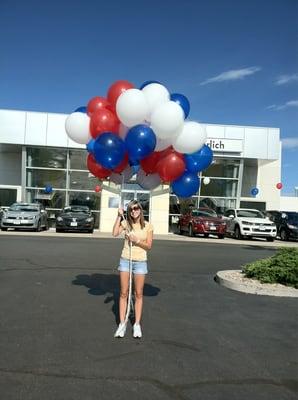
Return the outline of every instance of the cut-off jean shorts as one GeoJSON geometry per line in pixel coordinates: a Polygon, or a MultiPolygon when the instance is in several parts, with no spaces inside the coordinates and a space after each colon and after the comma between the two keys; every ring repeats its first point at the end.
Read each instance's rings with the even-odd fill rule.
{"type": "MultiPolygon", "coordinates": [[[[144,275],[148,273],[147,262],[148,261],[136,261],[132,260],[132,272],[135,274],[142,274],[144,275]]],[[[118,271],[123,272],[129,272],[129,265],[130,261],[129,260],[124,258],[120,258],[119,267],[118,266],[118,271]]]]}

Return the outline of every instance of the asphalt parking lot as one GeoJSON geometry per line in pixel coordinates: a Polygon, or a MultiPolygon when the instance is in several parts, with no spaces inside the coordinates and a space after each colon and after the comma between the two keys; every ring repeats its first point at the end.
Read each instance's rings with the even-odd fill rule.
{"type": "Polygon", "coordinates": [[[6,400],[127,399],[238,399],[270,400],[298,399],[297,299],[249,295],[229,290],[217,285],[213,279],[216,272],[223,269],[236,269],[247,262],[274,254],[275,248],[272,243],[249,241],[230,243],[218,240],[190,239],[155,240],[150,256],[150,274],[146,283],[143,325],[144,337],[140,340],[133,339],[129,328],[125,339],[114,339],[113,334],[116,327],[117,303],[119,292],[116,268],[122,244],[120,240],[107,237],[83,235],[21,234],[8,233],[0,235],[0,376],[1,398],[6,400]]]}

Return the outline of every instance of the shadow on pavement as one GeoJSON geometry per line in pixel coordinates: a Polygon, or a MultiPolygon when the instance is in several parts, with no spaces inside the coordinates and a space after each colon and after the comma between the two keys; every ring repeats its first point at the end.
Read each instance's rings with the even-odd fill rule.
{"type": "MultiPolygon", "coordinates": [[[[119,274],[101,274],[97,273],[92,275],[85,274],[77,275],[75,279],[71,282],[74,285],[84,286],[89,289],[88,292],[89,294],[98,296],[107,295],[104,301],[105,305],[113,301],[112,310],[115,316],[116,323],[118,323],[119,307],[118,305],[119,301],[119,293],[120,289],[119,282],[119,274]]],[[[145,282],[143,296],[157,296],[161,289],[145,282]]],[[[130,315],[130,319],[132,319],[134,315],[130,315]]]]}

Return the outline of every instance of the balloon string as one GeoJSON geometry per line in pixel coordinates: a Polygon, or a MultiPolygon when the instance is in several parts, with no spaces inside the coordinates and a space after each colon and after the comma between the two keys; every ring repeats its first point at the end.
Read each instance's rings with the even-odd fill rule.
{"type": "MultiPolygon", "coordinates": [[[[124,323],[127,324],[131,309],[133,308],[132,295],[132,244],[130,240],[129,242],[129,291],[127,305],[126,313],[124,323]]],[[[122,174],[122,180],[120,196],[120,205],[123,210],[124,210],[124,203],[122,193],[123,195],[124,179],[124,174],[122,174]]],[[[124,215],[124,212],[123,214],[123,218],[126,223],[126,230],[128,234],[129,232],[129,226],[127,220],[124,215]]]]}

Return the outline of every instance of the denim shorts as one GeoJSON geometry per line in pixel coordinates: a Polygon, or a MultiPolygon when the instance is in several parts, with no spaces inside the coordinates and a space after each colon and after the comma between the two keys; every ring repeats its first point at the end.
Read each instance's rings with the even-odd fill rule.
{"type": "MultiPolygon", "coordinates": [[[[144,275],[148,273],[147,265],[147,261],[132,261],[132,272],[135,274],[142,274],[144,275]]],[[[125,272],[129,272],[129,265],[130,261],[129,260],[124,258],[120,258],[119,267],[118,266],[118,271],[125,272]]]]}

